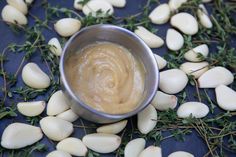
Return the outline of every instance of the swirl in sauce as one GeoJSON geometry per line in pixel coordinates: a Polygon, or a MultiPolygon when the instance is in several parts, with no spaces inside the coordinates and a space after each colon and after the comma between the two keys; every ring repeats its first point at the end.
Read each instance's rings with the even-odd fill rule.
{"type": "Polygon", "coordinates": [[[143,97],[144,87],[144,82],[145,70],[141,62],[140,62],[125,48],[117,44],[112,43],[108,42],[98,42],[90,45],[86,47],[79,52],[72,56],[68,57],[66,64],[66,74],[71,87],[74,91],[84,103],[92,107],[97,110],[107,113],[114,114],[120,114],[129,112],[135,109],[139,104],[143,97]]]}

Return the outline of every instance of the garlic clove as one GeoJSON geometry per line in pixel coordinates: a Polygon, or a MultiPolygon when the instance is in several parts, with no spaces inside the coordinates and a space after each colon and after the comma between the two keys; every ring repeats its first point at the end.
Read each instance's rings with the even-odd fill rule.
{"type": "Polygon", "coordinates": [[[113,6],[116,7],[121,8],[125,7],[126,3],[126,0],[104,0],[108,2],[113,6]]]}
{"type": "Polygon", "coordinates": [[[152,33],[145,28],[141,26],[138,26],[136,30],[133,32],[137,35],[151,48],[156,48],[161,47],[164,43],[163,39],[162,39],[158,36],[152,33]]]}
{"type": "Polygon", "coordinates": [[[143,134],[147,134],[155,128],[157,121],[156,122],[157,118],[157,113],[155,109],[152,105],[150,105],[143,110],[144,111],[139,112],[137,116],[138,116],[137,124],[138,126],[139,131],[143,134]]]}
{"type": "Polygon", "coordinates": [[[46,136],[50,139],[54,141],[60,141],[70,136],[73,131],[73,127],[72,123],[69,122],[56,117],[53,117],[49,116],[40,120],[40,126],[46,136]]]}
{"type": "Polygon", "coordinates": [[[44,110],[46,105],[45,106],[45,101],[35,101],[33,102],[21,102],[17,104],[17,108],[19,112],[23,115],[30,117],[37,116],[41,114],[44,110]]]}
{"type": "Polygon", "coordinates": [[[161,111],[165,111],[169,109],[174,109],[177,105],[178,99],[175,95],[171,95],[164,93],[160,91],[157,91],[157,92],[154,97],[152,101],[151,102],[151,103],[156,109],[161,111]]]}
{"type": "Polygon", "coordinates": [[[129,141],[125,147],[124,153],[124,157],[138,157],[140,153],[144,150],[146,143],[145,139],[141,138],[136,138],[138,139],[131,140],[130,143],[129,141]]]}
{"type": "Polygon", "coordinates": [[[8,149],[17,149],[25,147],[33,144],[40,140],[43,136],[41,129],[38,127],[37,127],[22,123],[13,123],[9,125],[8,125],[3,132],[1,142],[1,146],[8,149]]]}
{"type": "Polygon", "coordinates": [[[177,14],[173,16],[172,15],[171,21],[172,22],[170,22],[172,26],[177,28],[182,32],[188,35],[193,35],[197,33],[198,31],[198,24],[196,19],[190,14],[185,12],[182,12],[177,14]]]}
{"type": "Polygon", "coordinates": [[[232,73],[227,69],[223,67],[218,66],[209,70],[204,73],[199,77],[198,82],[200,88],[213,88],[217,87],[217,86],[222,84],[224,85],[228,85],[232,83],[234,79],[234,77],[232,73]]]}
{"type": "Polygon", "coordinates": [[[168,70],[160,72],[160,79],[159,88],[164,92],[170,94],[174,94],[178,93],[183,90],[186,86],[188,82],[188,78],[186,74],[182,71],[178,69],[172,69],[168,70]]]}
{"type": "Polygon", "coordinates": [[[29,63],[25,65],[22,70],[22,78],[25,84],[29,86],[30,87],[38,89],[43,89],[49,87],[50,83],[50,79],[47,74],[43,72],[37,64],[33,63],[29,63]]]}
{"type": "Polygon", "coordinates": [[[64,18],[62,19],[61,19],[54,24],[54,28],[58,34],[64,37],[69,37],[76,33],[78,30],[79,32],[79,30],[81,26],[81,22],[79,20],[72,18],[64,18]]]}
{"type": "Polygon", "coordinates": [[[174,12],[180,7],[182,7],[180,6],[188,1],[186,0],[169,0],[168,6],[169,5],[171,11],[174,12]]]}
{"type": "Polygon", "coordinates": [[[56,116],[57,117],[64,120],[71,122],[72,122],[76,121],[79,117],[77,114],[72,111],[72,109],[70,109],[61,113],[56,116]]]}
{"type": "Polygon", "coordinates": [[[163,58],[160,56],[156,54],[154,54],[154,56],[156,60],[157,64],[159,68],[159,70],[163,69],[163,67],[164,69],[167,64],[167,61],[163,58]]]}
{"type": "Polygon", "coordinates": [[[7,3],[18,10],[25,15],[28,13],[28,8],[25,2],[23,1],[25,0],[7,0],[7,3]]]}
{"type": "Polygon", "coordinates": [[[114,12],[113,6],[108,2],[105,0],[91,0],[85,5],[84,5],[82,9],[83,13],[87,16],[90,14],[95,17],[97,16],[101,16],[112,15],[114,12]],[[101,10],[101,14],[97,15],[97,11],[101,10]]]}
{"type": "Polygon", "coordinates": [[[162,4],[158,6],[150,13],[149,18],[150,19],[152,23],[157,24],[163,24],[167,22],[168,22],[169,18],[170,18],[171,12],[168,4],[164,3],[165,4],[162,4]]]}
{"type": "Polygon", "coordinates": [[[25,0],[25,2],[27,5],[31,5],[34,1],[35,0],[25,0]]]}
{"type": "Polygon", "coordinates": [[[203,45],[200,45],[188,51],[184,54],[184,58],[189,61],[194,62],[198,62],[204,60],[204,58],[206,58],[208,56],[209,50],[208,46],[205,44],[201,44],[203,45]],[[199,57],[200,54],[203,58],[199,57]]]}
{"type": "Polygon", "coordinates": [[[68,138],[67,138],[59,142],[56,147],[58,151],[59,150],[60,150],[68,153],[75,156],[86,156],[86,155],[88,151],[87,147],[86,147],[80,139],[72,137],[68,138]]]}
{"type": "Polygon", "coordinates": [[[110,153],[114,151],[120,146],[121,142],[121,138],[119,136],[110,134],[98,133],[92,133],[94,134],[89,134],[85,136],[84,136],[82,140],[85,145],[90,149],[96,152],[101,153],[110,153]]]}
{"type": "Polygon", "coordinates": [[[236,91],[235,91],[232,89],[224,85],[220,85],[215,88],[216,97],[218,105],[223,109],[227,111],[235,111],[236,109],[236,91]]]}
{"type": "Polygon", "coordinates": [[[190,62],[186,62],[181,65],[180,66],[180,70],[181,70],[187,74],[187,75],[191,75],[195,77],[193,78],[198,78],[204,73],[208,70],[209,70],[209,63],[205,62],[194,63],[190,62]]]}
{"type": "Polygon", "coordinates": [[[200,4],[202,5],[199,5],[199,9],[197,11],[197,15],[202,26],[206,28],[212,28],[213,25],[211,21],[209,16],[208,15],[206,8],[205,9],[204,5],[200,4]]]}
{"type": "Polygon", "coordinates": [[[2,11],[1,15],[3,20],[10,23],[22,25],[26,25],[28,22],[26,16],[18,10],[12,6],[8,5],[6,5],[2,10],[2,11]]]}
{"type": "Polygon", "coordinates": [[[74,5],[73,3],[74,8],[78,10],[82,10],[83,6],[83,5],[79,3],[83,1],[84,0],[74,0],[74,5]]]}
{"type": "Polygon", "coordinates": [[[47,105],[47,115],[52,116],[59,114],[69,109],[70,103],[62,91],[63,90],[58,90],[60,91],[55,92],[50,98],[47,105]]]}
{"type": "Polygon", "coordinates": [[[177,114],[179,118],[186,118],[191,116],[197,118],[202,118],[206,116],[209,112],[209,107],[206,105],[202,103],[198,102],[188,102],[186,103],[185,103],[181,105],[180,106],[177,111],[177,114]]]}
{"type": "Polygon", "coordinates": [[[184,39],[182,35],[177,31],[174,29],[168,29],[166,37],[166,42],[168,49],[172,50],[173,51],[177,51],[181,49],[183,47],[184,43],[184,39]]]}
{"type": "Polygon", "coordinates": [[[115,123],[102,126],[96,129],[98,130],[95,130],[99,133],[115,134],[117,134],[123,130],[126,126],[128,121],[126,120],[125,120],[115,123]]]}
{"type": "Polygon", "coordinates": [[[57,150],[51,152],[45,157],[73,157],[68,153],[63,151],[57,150]]]}
{"type": "Polygon", "coordinates": [[[49,40],[48,45],[50,45],[50,51],[57,56],[60,56],[62,53],[62,48],[60,43],[58,39],[57,38],[53,38],[49,40]]]}
{"type": "Polygon", "coordinates": [[[167,157],[193,157],[195,156],[187,152],[181,151],[177,151],[172,153],[167,157]]]}
{"type": "Polygon", "coordinates": [[[141,152],[139,156],[140,157],[162,157],[162,152],[160,147],[154,146],[150,146],[148,147],[141,152]]]}

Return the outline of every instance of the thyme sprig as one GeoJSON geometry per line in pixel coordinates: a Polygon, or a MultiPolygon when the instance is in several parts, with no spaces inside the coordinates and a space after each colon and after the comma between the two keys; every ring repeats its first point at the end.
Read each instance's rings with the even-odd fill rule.
{"type": "MultiPolygon", "coordinates": [[[[15,33],[20,32],[25,34],[25,42],[22,44],[10,44],[4,49],[0,56],[0,77],[3,78],[3,86],[1,86],[1,94],[4,98],[0,100],[0,120],[11,117],[17,116],[16,106],[13,98],[17,97],[18,101],[28,101],[33,100],[41,95],[46,96],[46,101],[52,93],[60,88],[59,81],[59,58],[49,52],[49,47],[43,33],[43,29],[52,30],[51,24],[61,17],[71,17],[78,18],[82,23],[82,27],[103,23],[115,24],[128,29],[132,31],[141,25],[153,32],[156,32],[148,17],[152,8],[159,4],[159,0],[147,0],[147,3],[141,7],[140,12],[124,17],[111,16],[107,14],[100,16],[101,11],[97,11],[97,18],[91,14],[85,17],[79,13],[72,9],[65,8],[60,6],[53,6],[45,0],[40,5],[44,7],[45,13],[45,19],[40,19],[31,13],[28,14],[34,19],[34,26],[27,26],[23,27],[16,24],[9,24],[15,33]],[[30,60],[34,56],[40,56],[42,63],[46,65],[51,80],[51,84],[49,88],[41,90],[36,90],[26,86],[16,86],[18,77],[23,65],[30,60]],[[23,53],[24,55],[15,73],[9,73],[5,68],[5,63],[10,62],[9,53],[23,53]]],[[[124,155],[124,148],[128,141],[138,137],[142,137],[149,141],[153,144],[158,146],[165,140],[172,138],[178,141],[184,141],[187,135],[194,132],[202,139],[209,151],[204,156],[225,156],[225,151],[230,151],[236,153],[236,123],[234,120],[236,113],[232,112],[220,113],[216,112],[216,101],[210,97],[211,90],[200,90],[195,79],[190,76],[190,85],[195,86],[196,91],[193,95],[200,101],[205,102],[210,106],[211,114],[209,117],[202,119],[196,119],[191,117],[184,119],[178,118],[175,110],[170,110],[158,113],[157,125],[153,131],[146,135],[141,134],[133,123],[136,119],[131,117],[129,127],[120,134],[122,138],[122,144],[116,152],[115,156],[120,157],[124,155]]],[[[184,35],[184,48],[179,51],[166,53],[165,58],[168,62],[168,68],[178,68],[184,61],[184,53],[200,44],[209,44],[217,45],[217,49],[214,50],[206,60],[210,63],[210,66],[223,66],[233,70],[236,69],[236,55],[235,48],[232,48],[232,41],[236,34],[236,23],[232,15],[235,15],[236,9],[236,3],[216,0],[208,5],[212,8],[210,16],[214,26],[211,30],[199,26],[199,32],[193,36],[184,35]]],[[[17,151],[10,151],[0,148],[0,156],[6,155],[17,157],[17,156],[28,157],[33,156],[34,150],[44,150],[44,145],[38,143],[31,147],[17,151]]],[[[202,0],[190,0],[178,10],[192,13],[196,17],[196,12],[202,0]]],[[[95,130],[94,126],[85,124],[81,118],[80,125],[73,125],[77,129],[83,129],[85,134],[95,130]]],[[[191,94],[186,90],[178,94],[179,102],[181,104],[189,100],[191,94]]],[[[32,118],[24,118],[27,122],[33,125],[37,125],[41,117],[36,117],[32,118]]],[[[101,156],[99,154],[89,150],[87,157],[93,157],[101,156]]],[[[80,4],[85,5],[89,0],[83,0],[80,4]]],[[[234,81],[232,87],[236,86],[234,81]]],[[[63,38],[61,40],[65,41],[67,39],[63,38]]]]}

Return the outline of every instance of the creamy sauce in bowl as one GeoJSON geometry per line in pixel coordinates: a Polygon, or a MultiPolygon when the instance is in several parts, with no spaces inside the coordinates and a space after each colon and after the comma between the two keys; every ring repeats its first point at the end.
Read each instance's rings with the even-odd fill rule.
{"type": "Polygon", "coordinates": [[[134,110],[139,105],[143,98],[144,89],[145,83],[145,70],[143,64],[135,57],[125,48],[120,45],[114,43],[106,42],[100,42],[89,45],[77,53],[68,57],[65,64],[65,69],[67,78],[70,85],[72,89],[81,100],[86,104],[99,111],[111,114],[121,114],[129,112],[134,110]]]}

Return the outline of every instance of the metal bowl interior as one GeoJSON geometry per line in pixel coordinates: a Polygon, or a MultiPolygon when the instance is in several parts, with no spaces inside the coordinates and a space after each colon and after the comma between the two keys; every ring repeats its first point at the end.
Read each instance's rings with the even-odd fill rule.
{"type": "Polygon", "coordinates": [[[71,102],[72,104],[71,108],[78,114],[85,119],[95,122],[102,123],[106,123],[113,122],[132,116],[136,114],[142,110],[149,104],[153,97],[158,87],[159,73],[155,58],[152,52],[148,46],[137,36],[133,33],[123,28],[117,26],[105,24],[96,25],[87,27],[83,29],[70,38],[70,39],[66,44],[63,51],[60,62],[60,66],[61,80],[62,86],[65,93],[71,102]],[[66,60],[68,56],[72,55],[88,45],[97,42],[104,42],[104,41],[116,43],[128,49],[132,54],[134,56],[141,61],[144,67],[146,72],[145,81],[145,88],[142,101],[138,104],[136,109],[131,112],[123,114],[110,114],[98,111],[91,107],[87,105],[76,96],[69,84],[66,77],[64,65],[66,60]]]}

